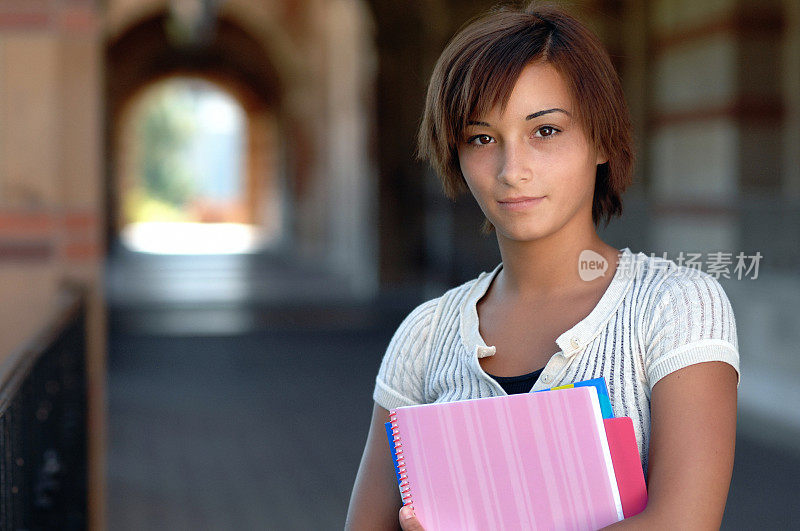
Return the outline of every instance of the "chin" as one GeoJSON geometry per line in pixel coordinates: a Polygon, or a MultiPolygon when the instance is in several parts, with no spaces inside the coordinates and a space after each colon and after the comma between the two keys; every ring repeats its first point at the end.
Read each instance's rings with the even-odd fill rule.
{"type": "Polygon", "coordinates": [[[541,226],[515,227],[505,227],[501,229],[495,224],[495,230],[505,238],[509,240],[522,242],[525,241],[531,241],[541,239],[551,234],[553,232],[541,226]]]}

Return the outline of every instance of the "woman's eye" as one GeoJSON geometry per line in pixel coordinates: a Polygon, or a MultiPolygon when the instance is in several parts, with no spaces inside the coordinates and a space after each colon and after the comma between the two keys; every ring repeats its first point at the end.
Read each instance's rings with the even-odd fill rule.
{"type": "Polygon", "coordinates": [[[560,131],[554,127],[550,126],[543,126],[538,129],[537,132],[540,138],[548,138],[556,135],[560,131]]]}
{"type": "Polygon", "coordinates": [[[484,134],[476,135],[469,138],[468,141],[469,144],[478,145],[485,145],[493,142],[495,140],[491,136],[484,134]]]}

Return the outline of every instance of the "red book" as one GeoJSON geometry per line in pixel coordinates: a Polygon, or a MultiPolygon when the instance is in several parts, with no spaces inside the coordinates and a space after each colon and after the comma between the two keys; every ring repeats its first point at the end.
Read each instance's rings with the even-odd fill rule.
{"type": "Polygon", "coordinates": [[[641,464],[631,418],[626,417],[604,419],[604,424],[624,516],[626,518],[639,513],[647,506],[647,493],[641,464]]]}

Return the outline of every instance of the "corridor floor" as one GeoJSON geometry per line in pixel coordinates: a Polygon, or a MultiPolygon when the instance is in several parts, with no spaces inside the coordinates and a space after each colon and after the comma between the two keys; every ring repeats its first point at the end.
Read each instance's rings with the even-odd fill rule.
{"type": "Polygon", "coordinates": [[[109,378],[110,440],[109,465],[109,529],[188,530],[215,529],[336,529],[342,526],[371,411],[371,385],[387,338],[384,330],[310,331],[301,329],[251,333],[236,337],[152,337],[118,333],[113,336],[109,378]]]}

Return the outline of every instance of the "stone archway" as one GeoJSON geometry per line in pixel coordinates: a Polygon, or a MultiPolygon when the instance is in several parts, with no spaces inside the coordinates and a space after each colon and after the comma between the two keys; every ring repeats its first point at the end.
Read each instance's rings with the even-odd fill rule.
{"type": "Polygon", "coordinates": [[[290,0],[232,0],[219,5],[214,15],[214,30],[202,41],[187,45],[170,40],[166,27],[172,3],[165,0],[114,0],[109,4],[105,61],[106,65],[106,168],[107,237],[115,242],[119,213],[114,169],[117,128],[127,101],[152,81],[171,75],[196,75],[224,87],[242,103],[254,132],[250,139],[248,162],[254,212],[269,212],[269,199],[279,192],[284,199],[280,223],[285,229],[276,251],[345,277],[340,285],[356,296],[372,296],[378,287],[377,232],[377,186],[370,140],[374,124],[372,90],[375,48],[371,15],[361,0],[312,0],[301,10],[290,0]],[[265,193],[261,178],[273,168],[275,194],[265,193]]]}
{"type": "Polygon", "coordinates": [[[140,93],[152,85],[172,76],[197,77],[211,82],[235,98],[247,115],[244,175],[248,222],[258,225],[274,225],[281,221],[274,216],[281,206],[275,160],[280,146],[275,145],[276,114],[281,98],[277,76],[260,45],[233,22],[223,19],[217,21],[216,38],[203,47],[182,47],[170,42],[166,29],[168,21],[165,12],[139,22],[109,44],[106,55],[107,75],[106,82],[108,126],[106,130],[108,186],[107,191],[107,225],[109,242],[116,238],[122,225],[120,171],[122,130],[130,107],[140,93]]]}

